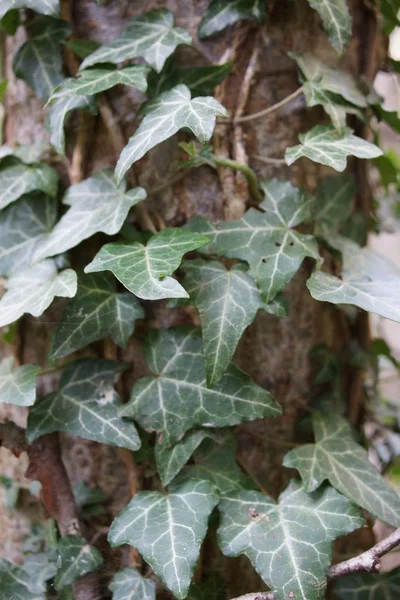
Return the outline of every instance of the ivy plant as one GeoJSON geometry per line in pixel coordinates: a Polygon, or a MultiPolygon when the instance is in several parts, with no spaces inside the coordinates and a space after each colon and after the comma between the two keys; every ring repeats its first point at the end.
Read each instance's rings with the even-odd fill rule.
{"type": "MultiPolygon", "coordinates": [[[[230,598],[230,582],[223,578],[232,558],[244,555],[269,591],[245,594],[246,600],[324,600],[332,589],[340,600],[399,598],[399,570],[378,574],[379,558],[400,544],[400,498],[376,460],[373,465],[361,421],[348,410],[348,372],[362,388],[361,366],[376,367],[380,355],[399,365],[383,340],[368,344],[363,310],[400,323],[400,271],[394,264],[365,245],[369,230],[384,229],[377,202],[368,202],[367,169],[375,167],[376,191],[392,209],[391,220],[399,230],[400,160],[380,146],[379,121],[399,132],[399,116],[385,109],[371,82],[348,68],[357,61],[338,60],[351,46],[354,7],[346,0],[310,0],[289,5],[319,27],[323,42],[332,46],[324,59],[286,37],[279,53],[301,87],[282,99],[251,114],[246,108],[252,87],[258,86],[257,61],[270,59],[250,49],[251,43],[273,44],[280,7],[266,0],[211,0],[203,11],[173,12],[167,8],[117,7],[133,15],[118,32],[113,21],[98,37],[78,27],[79,10],[72,3],[53,0],[2,0],[0,10],[0,55],[7,35],[14,35],[11,86],[1,82],[0,110],[18,85],[41,105],[47,129],[45,144],[17,145],[0,121],[0,133],[11,144],[0,147],[0,327],[6,350],[0,364],[0,406],[27,423],[25,429],[8,419],[0,423],[0,442],[17,455],[28,452],[34,502],[40,494],[46,510],[27,538],[19,564],[0,558],[0,599],[48,600],[98,598],[100,583],[114,600],[153,600],[166,597],[194,600],[230,598]],[[64,469],[61,440],[85,439],[82,446],[107,445],[101,456],[117,457],[128,471],[131,500],[115,508],[114,496],[91,481],[71,475],[74,465],[64,469]],[[319,339],[305,345],[303,361],[310,365],[301,390],[301,409],[287,393],[298,343],[291,331],[297,310],[301,337],[320,314],[345,330],[353,342],[342,355],[319,339]],[[246,156],[243,149],[249,132],[262,137],[254,123],[296,100],[304,118],[278,157],[246,156]],[[340,563],[334,551],[336,540],[370,525],[378,518],[397,531],[362,554],[340,563]],[[275,478],[279,489],[266,489],[261,464],[254,471],[245,460],[258,446],[279,457],[281,470],[275,478]],[[287,374],[277,382],[273,373],[253,370],[254,336],[262,338],[266,354],[285,357],[287,374]],[[24,350],[26,330],[47,326],[36,357],[24,350]],[[182,179],[187,178],[195,197],[199,180],[209,186],[207,199],[192,203],[182,179]],[[218,573],[207,577],[207,552],[218,553],[218,573]],[[172,156],[173,179],[166,178],[161,150],[172,156]],[[272,330],[291,340],[280,348],[268,341],[272,330]],[[217,206],[221,197],[225,203],[212,219],[206,203],[217,206]],[[229,49],[216,59],[223,39],[229,49]],[[263,178],[256,161],[267,163],[263,178]]],[[[398,24],[398,3],[384,0],[367,8],[389,32],[398,24]]],[[[94,20],[115,18],[115,8],[99,1],[84,7],[94,20]]],[[[15,506],[24,484],[7,476],[1,480],[15,506]]],[[[392,60],[389,68],[400,74],[399,64],[392,60]]],[[[373,401],[364,414],[372,415],[373,401]]]]}

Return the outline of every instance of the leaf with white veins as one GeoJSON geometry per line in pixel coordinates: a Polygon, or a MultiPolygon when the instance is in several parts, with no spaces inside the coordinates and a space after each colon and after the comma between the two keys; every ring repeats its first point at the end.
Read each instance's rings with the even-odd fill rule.
{"type": "Polygon", "coordinates": [[[110,445],[136,450],[140,447],[140,439],[133,424],[125,421],[119,417],[119,410],[122,406],[113,385],[115,380],[126,368],[126,364],[115,361],[100,360],[85,360],[74,363],[66,368],[61,378],[59,391],[48,395],[34,406],[29,413],[27,433],[27,438],[30,443],[42,435],[58,431],[63,431],[87,439],[110,445]]]}
{"type": "Polygon", "coordinates": [[[119,84],[122,84],[134,87],[140,91],[145,92],[147,88],[147,76],[151,69],[144,65],[135,65],[119,69],[105,68],[89,69],[79,73],[77,79],[71,78],[65,79],[53,92],[49,102],[55,99],[76,96],[95,95],[101,92],[109,89],[119,84]]]}
{"type": "Polygon", "coordinates": [[[275,297],[289,282],[300,267],[304,258],[308,256],[319,260],[318,247],[313,236],[297,232],[294,228],[310,218],[310,209],[311,199],[303,192],[288,182],[274,179],[261,184],[266,199],[259,205],[260,210],[250,208],[240,220],[213,224],[201,217],[196,217],[187,224],[189,229],[206,235],[211,241],[201,252],[243,260],[250,265],[251,272],[267,302],[271,302],[275,297]]]}
{"type": "Polygon", "coordinates": [[[44,600],[44,597],[42,593],[34,593],[30,591],[31,576],[24,570],[20,567],[0,558],[0,600],[44,600]]]}
{"type": "Polygon", "coordinates": [[[139,57],[143,57],[156,71],[160,72],[167,58],[173,53],[177,46],[184,44],[191,44],[191,37],[185,30],[173,26],[173,14],[165,9],[153,10],[138,17],[127,26],[122,34],[107,44],[103,45],[85,59],[80,68],[81,70],[93,65],[101,63],[120,63],[127,60],[139,57]]]}
{"type": "Polygon", "coordinates": [[[53,198],[57,195],[58,181],[58,174],[54,169],[44,164],[40,164],[26,165],[21,163],[5,167],[0,170],[0,209],[4,208],[24,195],[34,191],[40,191],[53,198]]]}
{"type": "Polygon", "coordinates": [[[318,488],[324,480],[328,479],[331,484],[354,502],[385,522],[395,527],[400,527],[400,499],[396,492],[388,485],[373,465],[369,462],[367,452],[354,441],[350,424],[345,419],[334,414],[317,413],[313,413],[313,424],[316,440],[315,444],[307,444],[291,451],[284,457],[284,466],[297,469],[301,476],[307,492],[312,492],[318,488]]]}
{"type": "Polygon", "coordinates": [[[369,159],[377,157],[383,154],[382,150],[370,142],[352,134],[352,130],[346,127],[341,135],[333,126],[317,125],[307,132],[299,135],[301,144],[293,147],[287,148],[285,155],[286,164],[290,165],[303,156],[341,172],[346,168],[347,162],[347,156],[351,155],[361,159],[369,159]]]}
{"type": "Polygon", "coordinates": [[[212,0],[209,5],[203,18],[199,26],[198,33],[200,39],[210,36],[223,30],[230,25],[241,20],[252,20],[262,24],[264,19],[266,10],[266,0],[212,0]]]}
{"type": "Polygon", "coordinates": [[[380,573],[369,573],[351,574],[340,578],[337,582],[334,588],[335,595],[341,600],[398,600],[400,597],[400,567],[391,571],[380,573]]]}
{"type": "Polygon", "coordinates": [[[112,600],[156,600],[156,585],[154,581],[143,577],[137,569],[131,568],[125,568],[115,574],[109,585],[109,589],[113,593],[112,600]]]}
{"type": "Polygon", "coordinates": [[[33,194],[22,197],[5,209],[0,212],[0,275],[7,275],[12,271],[26,267],[31,263],[32,256],[37,247],[51,230],[55,223],[57,215],[57,200],[41,194],[33,194]]]}
{"type": "Polygon", "coordinates": [[[208,142],[212,136],[217,116],[229,116],[225,108],[214,98],[210,96],[191,98],[191,93],[187,85],[181,84],[171,90],[164,92],[152,103],[151,110],[146,115],[136,131],[130,139],[120,155],[115,172],[119,182],[132,164],[141,158],[152,148],[174,135],[182,128],[189,128],[201,143],[208,142]]]}
{"type": "Polygon", "coordinates": [[[9,10],[13,10],[21,8],[26,8],[45,15],[53,16],[57,16],[59,12],[59,0],[2,0],[0,8],[0,18],[1,20],[9,10]]]}
{"type": "Polygon", "coordinates": [[[124,347],[133,331],[135,319],[144,318],[144,312],[139,302],[131,293],[116,293],[115,280],[107,273],[79,276],[77,294],[66,307],[57,326],[52,347],[50,354],[52,358],[61,358],[98,340],[110,338],[118,345],[124,347]]]}
{"type": "Polygon", "coordinates": [[[213,389],[207,389],[201,337],[198,328],[183,327],[152,331],[148,336],[145,345],[145,358],[148,366],[154,376],[140,378],[133,388],[130,402],[121,409],[121,415],[136,419],[143,428],[149,431],[161,431],[166,444],[173,444],[187,431],[195,426],[224,427],[268,416],[279,416],[281,412],[280,407],[268,392],[255,384],[249,377],[232,365],[213,389]]]}
{"type": "Polygon", "coordinates": [[[112,243],[104,245],[94,259],[85,269],[86,273],[111,270],[120,282],[129,290],[141,299],[156,300],[166,298],[184,298],[189,296],[177,280],[169,276],[179,267],[183,254],[201,247],[209,240],[204,236],[177,228],[175,229],[165,229],[159,233],[152,236],[146,246],[139,243],[122,244],[112,243]]]}
{"type": "Polygon", "coordinates": [[[243,554],[247,556],[262,579],[270,586],[276,600],[323,600],[326,596],[326,573],[331,561],[334,540],[362,526],[364,522],[361,512],[343,496],[331,487],[324,487],[311,494],[307,494],[298,481],[292,481],[279,498],[278,503],[262,493],[255,491],[228,492],[223,496],[219,506],[221,521],[218,532],[220,549],[226,556],[233,557],[243,554]]]}
{"type": "Polygon", "coordinates": [[[343,264],[341,278],[319,270],[315,271],[307,281],[307,286],[313,298],[320,301],[330,302],[336,304],[352,304],[370,312],[378,314],[388,319],[400,322],[400,269],[385,257],[365,247],[361,247],[350,239],[338,236],[324,236],[333,247],[342,252],[343,264]]]}
{"type": "Polygon", "coordinates": [[[10,403],[20,406],[30,406],[34,404],[36,397],[35,383],[37,374],[40,372],[40,367],[33,365],[23,365],[13,370],[14,362],[14,357],[10,356],[3,359],[0,363],[0,402],[10,403]]]}
{"type": "Polygon", "coordinates": [[[351,37],[352,31],[352,20],[346,0],[308,0],[310,6],[318,12],[321,18],[325,30],[333,47],[341,54],[344,52],[345,48],[351,37]]]}
{"type": "Polygon", "coordinates": [[[185,261],[183,268],[185,275],[184,283],[193,304],[199,309],[203,338],[207,383],[209,387],[213,387],[220,379],[230,363],[238,343],[244,331],[253,321],[259,308],[267,312],[281,316],[285,315],[285,307],[279,302],[268,305],[264,302],[254,280],[247,272],[247,267],[242,264],[236,265],[228,270],[219,262],[199,260],[185,261]]]}
{"type": "Polygon", "coordinates": [[[99,551],[94,547],[89,545],[83,537],[75,535],[64,535],[60,540],[58,545],[59,559],[60,566],[54,582],[54,586],[56,590],[60,590],[74,582],[77,579],[85,574],[95,570],[102,565],[103,559],[99,551]]]}
{"type": "Polygon", "coordinates": [[[129,210],[139,202],[145,199],[146,193],[144,189],[139,187],[127,191],[125,182],[117,189],[110,169],[99,170],[90,178],[69,187],[63,199],[63,203],[71,207],[60,219],[46,239],[40,244],[33,258],[35,262],[44,258],[65,252],[96,233],[101,232],[111,235],[118,233],[127,217],[129,210]]]}
{"type": "Polygon", "coordinates": [[[199,554],[201,544],[207,531],[208,519],[219,498],[214,487],[206,481],[189,480],[180,486],[174,487],[166,494],[159,492],[139,492],[112,523],[108,539],[113,547],[127,543],[135,547],[150,565],[155,573],[178,599],[185,599],[199,554]]]}
{"type": "Polygon", "coordinates": [[[319,227],[337,228],[339,224],[345,222],[351,213],[352,203],[356,190],[354,177],[349,174],[344,174],[339,176],[329,176],[323,179],[319,186],[311,208],[314,222],[319,227]]]}
{"type": "Polygon", "coordinates": [[[36,18],[32,26],[27,26],[28,39],[19,49],[14,57],[13,68],[16,76],[27,82],[30,87],[34,89],[37,95],[45,102],[50,97],[54,88],[62,82],[63,78],[60,43],[70,35],[71,27],[67,22],[47,16],[36,18]]]}
{"type": "Polygon", "coordinates": [[[64,127],[65,121],[71,111],[78,109],[86,110],[92,114],[96,114],[97,112],[96,102],[94,96],[72,96],[70,97],[56,99],[51,105],[49,113],[50,142],[59,154],[63,156],[65,155],[65,136],[64,127]]]}
{"type": "Polygon", "coordinates": [[[199,429],[187,432],[183,438],[173,446],[168,445],[163,439],[162,432],[157,440],[155,447],[155,455],[157,466],[157,471],[164,486],[168,485],[185,465],[196,449],[210,433],[205,429],[199,429]]]}
{"type": "Polygon", "coordinates": [[[9,279],[6,286],[6,291],[0,300],[0,328],[17,320],[26,312],[36,317],[40,316],[52,302],[55,296],[66,297],[72,297],[76,294],[77,286],[77,280],[76,273],[70,269],[66,269],[58,273],[54,261],[48,259],[13,274],[9,279]]]}

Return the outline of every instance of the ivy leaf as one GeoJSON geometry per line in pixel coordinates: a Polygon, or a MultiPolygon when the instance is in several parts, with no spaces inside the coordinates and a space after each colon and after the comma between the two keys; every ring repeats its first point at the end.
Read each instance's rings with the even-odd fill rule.
{"type": "Polygon", "coordinates": [[[335,585],[335,595],[342,600],[397,600],[400,596],[400,567],[389,572],[353,574],[340,578],[335,585]]]}
{"type": "Polygon", "coordinates": [[[119,84],[123,84],[134,87],[140,91],[145,92],[147,88],[147,76],[151,69],[144,65],[135,65],[116,70],[111,68],[91,69],[79,73],[77,79],[71,78],[65,79],[60,86],[55,89],[49,101],[59,98],[65,98],[73,96],[79,96],[94,95],[111,88],[119,84]]]}
{"type": "Polygon", "coordinates": [[[56,196],[58,185],[58,174],[54,169],[44,164],[25,165],[21,163],[11,165],[0,170],[0,209],[4,208],[22,196],[34,191],[40,191],[53,198],[56,196]]]}
{"type": "Polygon", "coordinates": [[[23,565],[24,570],[30,577],[30,581],[29,588],[32,593],[39,594],[45,594],[47,590],[46,582],[55,577],[57,571],[57,567],[54,561],[50,559],[49,555],[43,551],[38,553],[29,555],[25,559],[23,565]]]}
{"type": "Polygon", "coordinates": [[[345,222],[351,213],[352,201],[356,192],[354,177],[349,174],[344,174],[339,176],[330,176],[325,178],[319,185],[312,207],[313,220],[318,227],[337,228],[339,224],[345,222]]]}
{"type": "Polygon", "coordinates": [[[93,65],[101,63],[112,63],[116,64],[133,58],[142,57],[159,73],[162,69],[167,58],[173,53],[177,46],[184,44],[191,44],[191,37],[185,30],[173,26],[173,14],[164,8],[145,13],[130,23],[120,36],[109,43],[102,46],[86,58],[81,65],[81,70],[93,65]]]}
{"type": "Polygon", "coordinates": [[[212,136],[217,116],[229,116],[226,110],[215,98],[207,96],[191,99],[190,89],[185,85],[181,84],[171,90],[163,93],[152,103],[152,109],[144,118],[142,122],[121,153],[116,168],[116,175],[118,183],[132,164],[141,158],[152,148],[169,138],[183,128],[189,128],[201,143],[208,142],[212,136]]]}
{"type": "Polygon", "coordinates": [[[30,591],[30,575],[21,568],[5,560],[0,558],[0,600],[44,600],[44,596],[40,593],[38,594],[30,591]]]}
{"type": "Polygon", "coordinates": [[[55,578],[54,584],[55,590],[60,590],[74,582],[77,579],[85,574],[95,570],[103,564],[103,559],[99,551],[94,547],[89,545],[83,537],[75,535],[66,535],[61,538],[58,545],[59,559],[61,565],[55,578]]]}
{"type": "Polygon", "coordinates": [[[308,0],[310,6],[318,12],[321,18],[325,30],[333,47],[337,50],[339,54],[343,53],[352,35],[352,21],[346,0],[308,0]]]}
{"type": "Polygon", "coordinates": [[[300,158],[304,156],[314,161],[328,166],[338,171],[342,171],[346,168],[347,162],[347,156],[351,155],[361,159],[369,159],[374,158],[383,154],[382,150],[374,144],[352,134],[352,130],[346,127],[342,136],[334,127],[330,126],[317,125],[307,132],[298,136],[302,144],[287,149],[285,155],[286,162],[289,166],[300,158]]]}
{"type": "Polygon", "coordinates": [[[29,195],[23,197],[5,209],[0,212],[0,275],[5,275],[29,265],[35,250],[54,225],[57,215],[57,200],[44,195],[29,195]]]}
{"type": "Polygon", "coordinates": [[[208,37],[223,30],[230,25],[240,20],[253,20],[259,23],[263,22],[266,10],[266,0],[212,0],[207,9],[206,13],[199,26],[198,33],[200,39],[208,37]]]}
{"type": "Polygon", "coordinates": [[[136,450],[140,447],[140,439],[133,424],[126,422],[118,416],[118,411],[122,406],[113,385],[115,379],[126,369],[126,364],[100,359],[80,361],[71,365],[65,369],[60,382],[60,390],[56,393],[49,394],[31,409],[28,420],[27,438],[30,443],[44,434],[61,431],[87,439],[115,446],[136,450]]]}
{"type": "Polygon", "coordinates": [[[108,235],[115,235],[121,228],[128,214],[129,210],[139,202],[145,199],[146,193],[144,189],[139,187],[127,191],[125,182],[117,189],[110,168],[96,172],[92,177],[69,187],[63,199],[63,203],[70,206],[69,210],[65,213],[45,240],[41,243],[34,256],[35,261],[67,251],[98,232],[102,232],[108,235]]]}
{"type": "Polygon", "coordinates": [[[363,526],[364,520],[359,509],[331,487],[325,487],[308,495],[297,481],[293,481],[280,496],[278,504],[267,496],[257,491],[240,491],[227,493],[222,499],[219,506],[222,518],[218,533],[220,546],[225,556],[234,557],[245,553],[258,573],[273,591],[276,600],[285,600],[292,598],[299,600],[321,600],[325,598],[326,586],[326,573],[331,561],[333,540],[363,526]]]}
{"type": "Polygon", "coordinates": [[[75,39],[64,42],[64,45],[71,49],[77,56],[81,58],[85,58],[99,48],[100,44],[93,40],[89,40],[75,39]]]}
{"type": "Polygon", "coordinates": [[[59,12],[59,0],[2,0],[0,8],[0,20],[10,10],[21,8],[25,8],[33,10],[38,13],[51,16],[57,16],[59,12]]]}
{"type": "Polygon", "coordinates": [[[251,379],[235,367],[232,364],[217,385],[211,391],[206,385],[201,337],[198,329],[190,327],[179,327],[170,329],[152,331],[147,338],[145,346],[145,358],[148,366],[155,376],[141,378],[133,388],[130,402],[122,407],[121,415],[135,418],[146,431],[162,431],[164,443],[171,444],[179,439],[185,432],[194,427],[204,425],[208,427],[223,427],[267,416],[279,416],[281,409],[269,393],[255,384],[251,379]]]}
{"type": "Polygon", "coordinates": [[[32,26],[27,28],[28,39],[19,49],[15,55],[13,62],[13,68],[16,76],[24,80],[30,87],[34,89],[39,98],[45,101],[50,97],[54,88],[61,83],[63,79],[60,43],[70,35],[71,27],[67,22],[46,16],[36,18],[32,26]]]}
{"type": "Polygon", "coordinates": [[[155,582],[142,576],[137,569],[131,568],[125,568],[115,574],[109,586],[110,591],[113,593],[112,600],[156,600],[156,586],[155,582]]]}
{"type": "Polygon", "coordinates": [[[157,466],[157,471],[164,486],[167,486],[182,469],[197,448],[201,443],[210,433],[203,429],[190,431],[184,436],[182,440],[177,443],[173,446],[168,445],[163,438],[163,434],[161,433],[155,445],[155,454],[157,466]]]}
{"type": "Polygon", "coordinates": [[[76,273],[70,269],[66,269],[58,274],[56,264],[51,260],[46,260],[13,274],[7,282],[7,290],[0,300],[0,328],[17,320],[26,312],[36,317],[40,316],[52,302],[55,296],[66,297],[72,297],[76,294],[77,284],[76,273]]]}
{"type": "Polygon", "coordinates": [[[51,105],[49,115],[50,141],[52,145],[60,155],[65,156],[65,139],[64,126],[66,118],[73,110],[80,109],[88,111],[92,114],[96,114],[97,110],[95,98],[92,96],[74,96],[55,100],[51,105]]]}
{"type": "Polygon", "coordinates": [[[114,279],[108,273],[100,273],[91,275],[81,276],[78,281],[78,288],[77,295],[67,306],[57,326],[50,355],[52,359],[63,357],[85,347],[92,342],[106,338],[111,338],[117,345],[125,347],[134,328],[134,322],[138,319],[144,317],[144,312],[140,304],[133,295],[126,293],[117,293],[114,279]]]}
{"type": "Polygon", "coordinates": [[[212,241],[202,251],[212,254],[243,260],[249,264],[252,274],[267,302],[271,302],[274,298],[288,283],[300,267],[304,257],[309,256],[319,260],[318,248],[314,237],[297,232],[294,227],[309,219],[311,199],[303,192],[287,181],[280,181],[275,179],[261,184],[266,199],[258,206],[262,210],[249,209],[240,220],[212,224],[202,217],[197,217],[188,223],[188,228],[206,235],[212,241]]]}
{"type": "Polygon", "coordinates": [[[326,478],[336,488],[354,502],[385,522],[399,528],[400,522],[400,499],[396,492],[387,484],[373,465],[369,462],[367,452],[353,440],[351,427],[345,419],[334,414],[317,413],[313,413],[313,424],[316,440],[316,444],[308,444],[289,452],[284,459],[284,466],[297,469],[300,473],[307,492],[313,492],[326,478]]]}
{"type": "Polygon", "coordinates": [[[396,110],[394,111],[388,111],[384,109],[381,105],[377,104],[377,105],[373,106],[373,110],[376,116],[379,121],[384,121],[388,125],[394,130],[400,133],[400,119],[396,110]]]}
{"type": "Polygon", "coordinates": [[[34,404],[36,397],[35,382],[37,374],[40,372],[40,367],[33,365],[24,365],[13,370],[14,362],[14,357],[10,356],[3,359],[0,363],[0,402],[9,403],[20,406],[30,406],[34,404]]]}
{"type": "Polygon", "coordinates": [[[254,489],[256,487],[253,481],[246,475],[239,468],[235,458],[236,445],[234,435],[228,435],[206,439],[195,453],[194,458],[194,464],[184,467],[176,479],[176,484],[188,478],[194,478],[208,481],[214,485],[222,494],[231,490],[254,489]]]}
{"type": "Polygon", "coordinates": [[[85,269],[86,273],[108,270],[111,270],[120,282],[135,295],[142,299],[155,300],[166,298],[184,298],[189,296],[182,286],[170,276],[179,266],[183,255],[202,246],[209,241],[207,237],[176,228],[178,229],[166,229],[151,237],[146,247],[139,243],[124,244],[112,243],[104,245],[94,259],[85,269]]]}
{"type": "Polygon", "coordinates": [[[178,599],[185,599],[199,554],[201,545],[207,530],[208,519],[219,498],[214,487],[206,481],[189,480],[180,486],[172,488],[168,494],[157,492],[139,492],[113,522],[111,526],[108,539],[113,547],[126,543],[135,547],[150,565],[155,573],[178,599]]]}
{"type": "Polygon", "coordinates": [[[100,504],[106,501],[107,497],[101,489],[97,488],[89,487],[82,479],[73,487],[73,492],[76,505],[80,509],[91,506],[100,504]]]}
{"type": "Polygon", "coordinates": [[[400,321],[400,308],[399,304],[400,290],[400,269],[387,259],[367,248],[362,248],[356,243],[349,239],[342,237],[325,236],[331,245],[342,252],[343,260],[341,279],[333,275],[320,271],[314,272],[307,282],[307,286],[313,298],[322,301],[338,304],[351,304],[395,321],[400,321]]]}
{"type": "Polygon", "coordinates": [[[212,388],[220,379],[229,365],[239,341],[244,331],[253,321],[259,308],[282,317],[285,313],[285,307],[279,303],[268,305],[263,301],[260,292],[251,276],[247,274],[247,268],[241,264],[233,266],[229,271],[218,261],[207,261],[199,259],[185,262],[183,267],[186,275],[185,280],[185,286],[190,296],[192,303],[199,309],[203,339],[207,385],[212,388]]]}
{"type": "Polygon", "coordinates": [[[190,90],[193,97],[208,94],[220,83],[225,79],[232,69],[233,63],[230,61],[223,64],[204,67],[185,69],[177,69],[175,72],[175,85],[180,84],[186,85],[190,90]]]}

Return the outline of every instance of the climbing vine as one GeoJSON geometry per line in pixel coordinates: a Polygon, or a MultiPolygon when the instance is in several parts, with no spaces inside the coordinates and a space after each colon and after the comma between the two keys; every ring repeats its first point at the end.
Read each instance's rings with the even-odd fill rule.
{"type": "MultiPolygon", "coordinates": [[[[73,24],[59,9],[58,0],[0,0],[2,38],[23,30],[26,36],[13,57],[13,74],[32,88],[44,106],[51,145],[0,147],[0,326],[10,351],[0,364],[0,402],[30,408],[25,431],[9,421],[0,424],[0,439],[13,453],[28,452],[35,495],[41,494],[49,517],[37,535],[39,552],[29,551],[22,566],[0,560],[0,598],[97,598],[89,573],[97,573],[103,562],[102,552],[80,524],[88,515],[103,513],[104,494],[81,483],[72,492],[54,433],[62,432],[123,449],[139,463],[145,455],[157,483],[150,489],[135,489],[130,503],[107,525],[109,546],[132,545],[151,569],[130,566],[113,572],[106,583],[113,599],[152,600],[167,590],[177,599],[225,598],[223,583],[218,578],[192,582],[204,538],[217,528],[218,547],[225,557],[246,556],[270,591],[251,595],[268,600],[318,600],[326,597],[328,581],[342,600],[371,598],[377,586],[385,598],[399,598],[399,569],[379,575],[379,558],[400,543],[400,530],[369,551],[332,566],[333,542],[377,518],[393,528],[400,528],[400,497],[369,459],[366,446],[347,419],[343,396],[343,359],[322,346],[315,348],[311,358],[321,367],[313,384],[329,391],[314,401],[313,414],[303,420],[311,442],[288,449],[282,465],[294,475],[277,500],[236,460],[235,426],[264,417],[281,418],[282,408],[272,394],[232,363],[242,336],[260,310],[283,320],[291,309],[284,291],[306,259],[314,266],[305,284],[313,299],[335,305],[361,309],[400,322],[400,269],[364,245],[368,228],[379,230],[379,206],[371,222],[355,229],[354,197],[357,183],[346,169],[348,157],[374,160],[384,194],[398,187],[398,159],[379,148],[379,120],[400,132],[398,114],[386,111],[371,84],[308,53],[288,53],[298,68],[299,87],[282,100],[255,113],[231,115],[211,92],[235,70],[234,60],[183,69],[176,52],[189,46],[201,52],[187,30],[175,25],[173,12],[163,8],[143,12],[106,44],[75,38],[73,24]],[[170,137],[182,156],[173,179],[160,185],[158,192],[203,166],[240,173],[249,189],[247,206],[219,223],[198,215],[178,227],[168,227],[147,208],[146,198],[156,190],[137,186],[133,165],[170,137]],[[299,135],[299,142],[276,157],[258,156],[254,159],[288,168],[301,158],[332,168],[312,193],[282,178],[261,181],[246,162],[229,158],[213,145],[214,128],[259,120],[301,97],[308,108],[322,106],[326,120],[299,135]],[[59,298],[65,298],[48,346],[47,367],[15,363],[12,351],[22,316],[39,317],[59,298]],[[90,141],[90,125],[100,119],[118,156],[115,169],[102,168],[86,176],[79,157],[90,141]],[[126,347],[133,333],[145,321],[150,326],[142,348],[147,375],[134,380],[127,403],[120,396],[120,380],[132,366],[118,359],[118,348],[126,347]],[[116,86],[128,86],[142,95],[143,101],[127,144],[112,113],[107,92],[116,86]],[[151,304],[159,301],[187,310],[187,325],[151,328],[151,304]],[[49,393],[36,395],[36,386],[50,373],[61,375],[49,393]],[[78,139],[71,145],[68,119],[79,110],[78,139]],[[54,469],[50,485],[43,468],[49,455],[54,469]],[[59,488],[66,510],[50,501],[59,488]],[[348,125],[363,122],[368,135],[361,135],[348,125]],[[67,168],[70,183],[59,175],[67,168]],[[98,351],[102,343],[113,351],[98,351]],[[337,260],[340,269],[329,268],[337,260]]],[[[244,20],[262,28],[266,17],[267,0],[212,0],[198,26],[198,39],[205,40],[244,20]]],[[[309,0],[337,54],[342,55],[352,37],[352,20],[346,0],[309,0]]],[[[382,354],[399,366],[382,341],[370,351],[351,349],[352,359],[370,370],[382,354]]],[[[399,23],[397,1],[382,0],[377,10],[386,33],[399,23]]],[[[15,500],[18,486],[6,476],[1,482],[15,500]]],[[[7,95],[7,80],[0,83],[0,101],[7,95]]],[[[392,60],[389,67],[400,72],[399,64],[392,60]]]]}

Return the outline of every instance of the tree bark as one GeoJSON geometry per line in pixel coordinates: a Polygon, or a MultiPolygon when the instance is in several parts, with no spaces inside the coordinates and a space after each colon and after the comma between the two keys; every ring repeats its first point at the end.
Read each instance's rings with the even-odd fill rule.
{"type": "MultiPolygon", "coordinates": [[[[100,7],[86,0],[74,0],[71,12],[75,38],[92,39],[103,43],[114,38],[131,18],[153,8],[166,7],[174,12],[177,25],[189,30],[195,41],[194,48],[180,48],[176,55],[185,67],[206,65],[206,56],[215,63],[234,60],[233,71],[215,92],[232,116],[237,117],[256,112],[281,100],[299,87],[297,67],[287,52],[310,52],[332,65],[339,65],[339,60],[322,29],[318,15],[310,9],[305,0],[270,0],[266,22],[262,27],[241,23],[204,42],[197,41],[196,30],[209,0],[128,1],[110,2],[100,7]]],[[[296,421],[311,410],[311,384],[313,367],[308,354],[314,346],[322,343],[344,356],[352,340],[368,345],[367,319],[363,313],[359,315],[354,326],[350,326],[343,312],[335,306],[313,300],[304,284],[314,265],[307,259],[285,291],[289,306],[289,317],[281,319],[260,312],[243,337],[235,356],[236,364],[274,395],[283,408],[281,419],[265,419],[237,427],[238,457],[247,470],[275,498],[283,488],[292,473],[280,466],[288,444],[297,440],[296,421]]],[[[298,134],[327,119],[320,108],[306,109],[304,97],[300,95],[287,104],[262,118],[238,123],[218,124],[212,141],[216,154],[249,164],[259,177],[288,179],[312,192],[330,170],[303,158],[290,167],[279,164],[264,164],[256,156],[282,159],[286,148],[298,143],[298,134]]],[[[146,199],[146,205],[155,225],[180,226],[196,214],[216,220],[239,218],[252,201],[244,175],[223,167],[217,172],[207,166],[189,171],[184,178],[146,199]]],[[[112,494],[110,513],[115,515],[129,499],[126,465],[116,449],[62,435],[64,457],[71,480],[84,479],[112,494]]],[[[8,38],[6,48],[6,70],[10,82],[7,95],[5,136],[7,144],[30,143],[46,137],[42,105],[23,82],[15,79],[11,67],[12,56],[21,43],[23,34],[19,33],[15,40],[8,38]]],[[[371,79],[377,70],[381,42],[375,15],[367,2],[355,0],[350,3],[354,25],[354,35],[341,65],[357,76],[366,75],[371,79]]],[[[145,304],[148,321],[133,337],[125,351],[117,350],[118,357],[131,363],[132,368],[124,378],[122,391],[125,399],[134,381],[146,372],[140,347],[147,327],[165,327],[193,321],[193,312],[186,309],[168,309],[159,301],[145,304]]],[[[265,589],[246,559],[237,561],[222,559],[211,535],[203,550],[203,573],[223,570],[228,586],[228,598],[265,589]]],[[[175,178],[178,164],[184,157],[175,137],[153,150],[133,167],[134,180],[148,190],[175,178]]],[[[57,307],[36,320],[26,318],[21,321],[17,351],[20,361],[45,365],[50,332],[60,312],[57,307]]],[[[107,102],[126,142],[137,126],[136,114],[143,96],[131,88],[118,87],[107,94],[107,102]]],[[[103,119],[99,115],[91,140],[86,177],[99,168],[115,166],[115,146],[103,119]]],[[[363,404],[363,392],[360,374],[348,366],[344,401],[353,422],[359,425],[363,404]]],[[[350,161],[350,167],[357,179],[359,193],[354,207],[369,213],[371,196],[364,162],[350,161]]],[[[74,115],[67,125],[68,153],[70,158],[78,133],[79,119],[74,115]]],[[[87,264],[93,257],[82,255],[75,259],[79,267],[87,264]]],[[[68,183],[67,169],[62,165],[60,169],[64,186],[68,183]]],[[[52,387],[54,380],[44,380],[43,392],[52,387]]]]}

